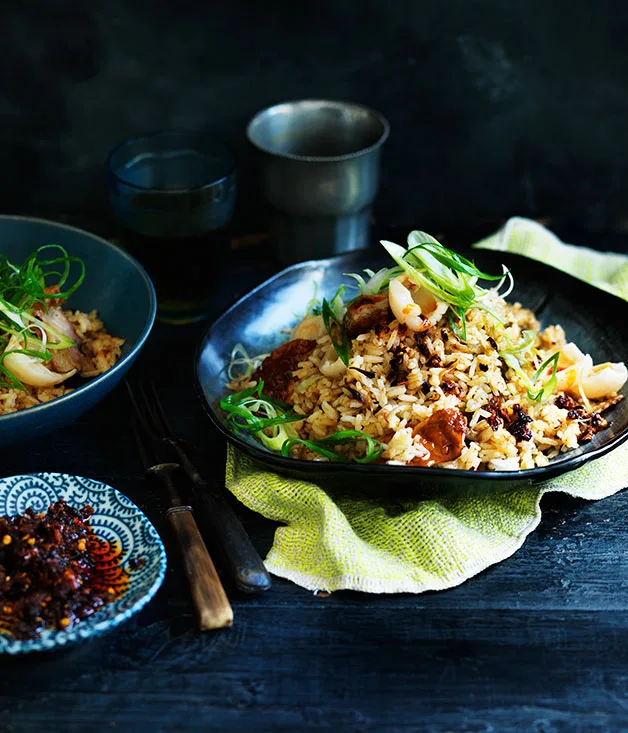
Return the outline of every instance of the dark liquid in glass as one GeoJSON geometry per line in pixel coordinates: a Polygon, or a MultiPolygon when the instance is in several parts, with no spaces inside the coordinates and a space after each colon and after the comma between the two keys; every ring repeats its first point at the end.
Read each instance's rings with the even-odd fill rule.
{"type": "Polygon", "coordinates": [[[122,230],[122,245],[144,265],[155,287],[158,301],[158,313],[161,320],[174,323],[188,322],[201,318],[207,314],[230,244],[230,234],[227,227],[223,227],[192,236],[173,236],[161,237],[142,234],[127,228],[122,230]]]}
{"type": "Polygon", "coordinates": [[[195,134],[171,132],[128,141],[113,152],[108,162],[110,193],[115,215],[122,230],[122,243],[145,267],[155,286],[158,303],[157,318],[165,322],[184,323],[197,320],[208,314],[229,248],[230,238],[227,228],[232,217],[236,194],[235,160],[229,148],[216,143],[208,143],[195,134]]]}

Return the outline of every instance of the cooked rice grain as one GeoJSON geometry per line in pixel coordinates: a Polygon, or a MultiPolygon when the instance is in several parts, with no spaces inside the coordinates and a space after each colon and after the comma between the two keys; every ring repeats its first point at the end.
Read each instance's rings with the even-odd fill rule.
{"type": "MultiPolygon", "coordinates": [[[[519,304],[510,305],[496,296],[489,305],[504,322],[503,326],[484,310],[472,309],[467,312],[467,340],[461,343],[445,317],[427,334],[413,334],[393,320],[386,329],[361,334],[353,339],[349,367],[336,377],[322,376],[320,367],[337,359],[328,335],[318,338],[313,353],[293,371],[300,384],[293,396],[295,411],[308,417],[298,427],[301,438],[320,439],[347,428],[359,430],[383,443],[384,449],[380,460],[393,464],[407,464],[425,454],[425,446],[415,434],[416,427],[440,409],[459,409],[468,421],[465,444],[458,459],[441,465],[451,468],[477,470],[515,470],[547,465],[549,459],[577,446],[580,430],[579,422],[552,401],[540,404],[528,398],[528,385],[511,370],[507,372],[496,346],[506,328],[511,343],[519,342],[525,329],[539,330],[540,326],[533,313],[519,304]],[[528,440],[512,435],[500,421],[496,422],[489,403],[498,397],[504,410],[513,415],[514,406],[520,406],[531,420],[526,426],[532,436],[528,440]],[[394,357],[396,366],[391,372],[391,361],[394,357]],[[394,371],[396,382],[390,382],[394,371]]],[[[558,325],[551,325],[539,333],[536,340],[536,368],[566,342],[564,330],[558,325]]],[[[348,457],[364,455],[364,445],[359,443],[336,448],[348,457]]],[[[294,455],[305,459],[322,460],[304,446],[296,446],[294,455]]],[[[246,379],[231,385],[234,389],[243,389],[255,383],[246,379]]]]}
{"type": "MultiPolygon", "coordinates": [[[[124,339],[112,336],[105,329],[102,321],[95,310],[88,313],[77,311],[64,311],[65,315],[73,326],[81,342],[80,347],[85,354],[93,360],[94,370],[87,375],[92,378],[108,370],[119,360],[124,339]]],[[[27,387],[25,391],[5,386],[0,384],[0,415],[4,415],[41,404],[71,392],[74,388],[63,383],[57,386],[40,388],[32,387],[27,387]]]]}

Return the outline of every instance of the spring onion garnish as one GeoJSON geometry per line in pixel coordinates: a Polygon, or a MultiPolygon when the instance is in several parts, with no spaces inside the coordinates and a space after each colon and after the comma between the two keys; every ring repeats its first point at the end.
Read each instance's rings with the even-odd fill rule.
{"type": "Polygon", "coordinates": [[[530,389],[531,383],[530,378],[523,369],[519,361],[515,355],[507,352],[499,352],[500,356],[509,368],[511,368],[530,389]]]}
{"type": "Polygon", "coordinates": [[[304,316],[313,315],[320,315],[321,309],[318,298],[318,289],[319,287],[318,282],[314,281],[313,286],[313,293],[312,297],[308,303],[306,311],[304,316]]]}
{"type": "Polygon", "coordinates": [[[401,267],[395,267],[391,268],[382,268],[376,273],[369,269],[362,270],[369,278],[367,281],[361,274],[355,273],[343,273],[347,276],[357,280],[361,295],[377,295],[388,287],[390,280],[402,274],[403,270],[401,267]]]}
{"type": "Polygon", "coordinates": [[[325,328],[331,340],[331,342],[337,354],[344,364],[348,367],[350,352],[350,340],[341,322],[336,317],[328,301],[323,298],[322,305],[322,315],[325,328]],[[333,330],[334,325],[340,334],[341,341],[336,341],[334,337],[333,330]]]}
{"type": "Polygon", "coordinates": [[[263,394],[264,380],[260,380],[256,386],[227,396],[220,401],[220,407],[228,413],[226,419],[235,432],[245,432],[257,434],[267,428],[296,421],[303,420],[305,416],[296,414],[293,410],[291,405],[263,394]]]}
{"type": "Polygon", "coordinates": [[[522,332],[523,339],[520,342],[511,346],[509,343],[507,348],[500,351],[500,355],[507,354],[513,354],[522,353],[528,350],[535,342],[537,336],[537,332],[531,329],[527,329],[522,332]]]}
{"type": "Polygon", "coordinates": [[[467,335],[466,313],[465,309],[455,306],[450,306],[450,311],[448,314],[448,319],[453,332],[459,340],[466,341],[467,335]],[[454,314],[458,317],[462,325],[460,328],[455,321],[454,314]]]}
{"type": "Polygon", "coordinates": [[[512,369],[520,378],[528,388],[527,395],[530,400],[538,402],[544,402],[552,395],[555,390],[557,383],[557,368],[560,355],[560,352],[557,352],[547,359],[537,370],[532,378],[524,371],[518,359],[512,351],[501,351],[499,354],[508,367],[512,369]],[[533,388],[538,379],[551,364],[552,366],[552,372],[548,381],[544,384],[542,388],[535,392],[533,388]]]}
{"type": "MultiPolygon", "coordinates": [[[[513,280],[510,272],[504,265],[502,275],[490,275],[479,270],[472,262],[442,245],[432,236],[424,232],[414,231],[408,237],[408,249],[394,243],[386,241],[381,242],[384,247],[411,280],[432,293],[435,297],[449,305],[455,316],[464,322],[466,318],[466,311],[472,307],[482,308],[501,323],[501,319],[483,302],[491,292],[477,285],[478,280],[500,281],[494,289],[497,294],[504,283],[508,282],[508,287],[501,297],[505,297],[512,290],[513,280]]],[[[462,327],[453,329],[459,338],[466,338],[466,327],[464,323],[462,327]]]]}
{"type": "MultiPolygon", "coordinates": [[[[331,310],[334,317],[338,322],[342,321],[347,309],[346,305],[343,299],[346,289],[346,285],[340,285],[333,297],[328,302],[331,310]]],[[[323,310],[322,301],[320,305],[317,299],[318,285],[315,281],[314,286],[314,293],[312,299],[309,301],[305,316],[312,315],[321,315],[323,310]]]]}
{"type": "Polygon", "coordinates": [[[67,251],[59,245],[44,245],[30,254],[20,266],[15,265],[4,255],[0,255],[0,373],[2,380],[17,389],[26,390],[25,385],[3,365],[6,357],[12,354],[21,354],[45,362],[52,359],[51,350],[67,348],[73,344],[72,340],[39,317],[37,311],[48,312],[48,301],[55,299],[67,299],[83,282],[85,275],[85,267],[82,260],[68,255],[67,251]],[[73,271],[77,271],[72,283],[68,282],[73,271]]]}
{"type": "Polygon", "coordinates": [[[498,281],[503,279],[503,274],[497,276],[488,274],[481,271],[468,259],[441,244],[433,237],[425,232],[417,231],[412,231],[408,237],[408,251],[411,252],[415,249],[421,249],[428,252],[443,265],[462,273],[481,279],[498,281]]]}
{"type": "Polygon", "coordinates": [[[0,255],[0,290],[2,301],[15,309],[30,310],[36,302],[44,303],[49,299],[60,298],[67,299],[82,284],[85,274],[85,266],[80,258],[69,256],[66,250],[60,245],[43,245],[27,257],[20,268],[9,261],[5,255],[0,255]],[[76,264],[80,270],[73,285],[65,287],[69,277],[72,264],[76,264]],[[48,259],[40,259],[40,255],[50,250],[61,253],[48,259]],[[44,293],[46,286],[55,286],[60,289],[58,293],[44,293]],[[47,278],[57,278],[56,282],[50,282],[47,278]]]}
{"type": "Polygon", "coordinates": [[[282,455],[288,457],[293,446],[297,444],[303,444],[312,451],[332,461],[347,463],[352,460],[359,463],[369,463],[377,459],[383,451],[383,446],[379,441],[357,430],[344,430],[322,439],[314,440],[308,440],[295,437],[290,438],[283,443],[282,450],[282,455]],[[344,455],[332,449],[330,446],[352,444],[360,442],[366,442],[366,453],[364,457],[349,459],[344,455]]]}
{"type": "Polygon", "coordinates": [[[230,359],[227,372],[230,381],[238,378],[243,378],[250,377],[261,364],[268,354],[262,354],[250,356],[243,345],[239,343],[233,347],[230,355],[230,359]],[[234,372],[234,369],[238,369],[238,372],[234,372]]]}
{"type": "Polygon", "coordinates": [[[545,384],[537,393],[533,393],[531,387],[528,391],[528,398],[537,402],[542,402],[548,399],[553,393],[557,384],[557,370],[560,352],[557,352],[547,359],[538,369],[532,379],[532,386],[550,365],[552,365],[552,372],[550,378],[545,384]]]}
{"type": "Polygon", "coordinates": [[[366,453],[364,457],[351,459],[361,463],[368,463],[379,457],[383,450],[383,446],[379,441],[356,430],[341,431],[321,440],[307,440],[298,438],[291,422],[303,420],[306,416],[294,413],[292,406],[263,394],[263,381],[261,380],[256,386],[228,396],[220,400],[220,406],[227,414],[226,421],[235,432],[243,432],[256,435],[266,447],[272,450],[281,451],[283,456],[289,456],[291,448],[298,443],[302,443],[316,453],[333,461],[349,462],[348,458],[334,450],[330,446],[366,442],[366,453]]]}
{"type": "Polygon", "coordinates": [[[329,302],[330,308],[337,322],[341,322],[346,312],[346,307],[343,300],[343,297],[346,291],[346,287],[342,284],[329,302]]]}

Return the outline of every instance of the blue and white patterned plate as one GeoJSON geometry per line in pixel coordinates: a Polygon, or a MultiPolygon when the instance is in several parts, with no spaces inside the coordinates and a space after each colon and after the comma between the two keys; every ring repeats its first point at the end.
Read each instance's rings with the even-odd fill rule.
{"type": "Polygon", "coordinates": [[[95,510],[89,522],[97,536],[111,543],[116,543],[121,549],[119,560],[121,567],[129,573],[129,584],[122,596],[67,631],[45,630],[35,639],[20,642],[0,633],[0,653],[13,654],[46,651],[98,635],[113,628],[141,609],[155,594],[163,581],[166,569],[166,554],[158,533],[140,509],[127,498],[113,488],[95,480],[57,473],[40,473],[0,478],[0,516],[12,516],[22,513],[31,506],[35,512],[46,511],[51,504],[62,498],[77,509],[87,503],[95,510]],[[136,564],[138,560],[140,567],[132,569],[136,564]]]}

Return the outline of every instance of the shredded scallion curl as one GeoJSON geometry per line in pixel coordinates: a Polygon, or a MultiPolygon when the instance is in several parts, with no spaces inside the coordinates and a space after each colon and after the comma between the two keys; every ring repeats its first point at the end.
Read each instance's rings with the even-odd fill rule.
{"type": "Polygon", "coordinates": [[[67,348],[75,342],[49,324],[37,317],[37,310],[47,311],[51,300],[64,300],[71,296],[83,283],[85,275],[85,265],[80,258],[69,255],[65,248],[57,244],[48,244],[40,247],[30,254],[20,266],[11,262],[6,255],[0,253],[0,381],[16,389],[25,390],[25,385],[3,364],[9,354],[23,354],[44,362],[52,358],[51,350],[67,348]]]}

